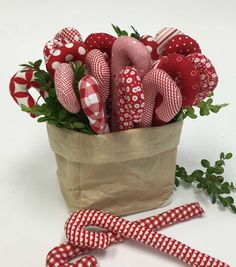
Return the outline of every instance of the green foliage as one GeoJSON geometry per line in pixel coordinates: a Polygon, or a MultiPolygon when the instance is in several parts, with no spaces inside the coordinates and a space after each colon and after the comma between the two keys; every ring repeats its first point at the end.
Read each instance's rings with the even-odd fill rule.
{"type": "MultiPolygon", "coordinates": [[[[129,35],[127,31],[123,30],[122,30],[116,25],[111,24],[113,28],[117,35],[118,36],[127,36],[129,35]]],[[[130,36],[139,40],[140,39],[140,35],[136,29],[132,26],[131,27],[133,31],[130,35],[130,36]]]]}
{"type": "Polygon", "coordinates": [[[228,103],[220,104],[213,104],[213,98],[212,100],[213,93],[211,93],[208,97],[208,99],[204,101],[200,102],[198,106],[192,107],[182,108],[178,115],[176,117],[173,121],[176,121],[183,120],[188,117],[192,119],[196,119],[198,116],[198,115],[203,116],[207,116],[211,114],[209,113],[218,113],[222,108],[227,106],[229,105],[228,103]],[[198,110],[198,114],[197,115],[197,110],[198,110]]]}
{"type": "Polygon", "coordinates": [[[212,167],[209,161],[205,159],[201,160],[201,165],[205,170],[198,169],[194,171],[190,174],[188,174],[185,168],[178,165],[176,167],[176,171],[175,184],[177,188],[180,184],[180,180],[184,183],[195,185],[198,189],[206,192],[211,199],[213,204],[218,203],[224,207],[230,208],[232,212],[236,214],[236,208],[235,204],[233,197],[229,196],[232,192],[236,190],[236,186],[232,183],[227,182],[222,175],[224,172],[225,161],[232,158],[232,153],[225,154],[221,152],[219,160],[215,161],[215,163],[212,167]]]}
{"type": "MultiPolygon", "coordinates": [[[[50,124],[56,125],[57,127],[66,128],[72,130],[89,134],[95,134],[90,127],[88,120],[82,109],[77,114],[73,114],[67,111],[59,102],[56,96],[54,84],[49,74],[45,71],[40,69],[41,64],[43,60],[39,60],[35,62],[30,62],[27,64],[20,65],[26,68],[23,71],[35,70],[35,80],[40,86],[39,90],[46,90],[48,93],[48,97],[44,101],[42,105],[37,104],[32,108],[22,105],[22,110],[26,112],[34,114],[38,118],[37,122],[47,122],[50,124]]],[[[75,75],[77,83],[85,74],[85,70],[82,65],[73,63],[72,65],[75,75]]]]}

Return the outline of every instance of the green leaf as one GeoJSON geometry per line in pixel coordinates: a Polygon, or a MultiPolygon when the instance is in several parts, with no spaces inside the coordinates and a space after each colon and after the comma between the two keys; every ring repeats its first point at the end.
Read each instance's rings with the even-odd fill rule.
{"type": "Polygon", "coordinates": [[[208,160],[204,159],[202,160],[201,161],[201,165],[206,168],[210,167],[210,162],[208,160]]]}
{"type": "Polygon", "coordinates": [[[197,178],[199,178],[203,176],[204,172],[201,170],[196,170],[192,172],[191,176],[197,178]]]}
{"type": "Polygon", "coordinates": [[[216,202],[216,195],[214,194],[212,194],[212,204],[215,204],[216,202]]]}
{"type": "Polygon", "coordinates": [[[231,159],[233,155],[232,153],[227,153],[225,157],[225,159],[231,159]]]}
{"type": "Polygon", "coordinates": [[[219,199],[221,203],[224,207],[227,207],[228,206],[228,202],[225,200],[226,199],[220,196],[218,196],[219,199]]]}
{"type": "Polygon", "coordinates": [[[221,108],[218,106],[214,106],[212,105],[208,108],[210,108],[210,112],[211,111],[214,113],[218,113],[221,108]]]}
{"type": "Polygon", "coordinates": [[[234,203],[234,199],[230,196],[228,196],[224,199],[229,203],[227,204],[232,205],[234,203]]]}
{"type": "Polygon", "coordinates": [[[236,214],[236,206],[234,205],[230,205],[230,207],[232,210],[232,212],[236,214]]]}
{"type": "Polygon", "coordinates": [[[175,186],[178,187],[179,185],[179,181],[176,177],[175,179],[175,186]]]}
{"type": "Polygon", "coordinates": [[[224,172],[224,168],[219,166],[218,166],[214,168],[214,172],[217,174],[222,174],[224,172]]]}
{"type": "Polygon", "coordinates": [[[48,118],[46,117],[41,117],[37,119],[37,122],[41,123],[44,122],[48,121],[48,118]]]}
{"type": "Polygon", "coordinates": [[[80,129],[85,128],[86,128],[86,125],[84,123],[78,122],[74,122],[73,124],[74,128],[80,129]]]}
{"type": "Polygon", "coordinates": [[[215,165],[221,167],[223,164],[224,166],[224,161],[222,160],[217,160],[215,163],[215,165]]]}
{"type": "Polygon", "coordinates": [[[61,109],[58,115],[58,120],[59,122],[63,121],[66,117],[68,113],[67,110],[63,109],[61,109]]]}
{"type": "Polygon", "coordinates": [[[224,159],[225,155],[222,151],[220,154],[220,159],[224,159]]]}

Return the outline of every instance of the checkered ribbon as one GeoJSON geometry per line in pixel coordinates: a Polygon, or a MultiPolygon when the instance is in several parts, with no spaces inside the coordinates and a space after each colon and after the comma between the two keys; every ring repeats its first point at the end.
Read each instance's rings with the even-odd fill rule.
{"type": "Polygon", "coordinates": [[[72,263],[68,262],[73,258],[79,255],[94,249],[103,249],[114,243],[120,242],[126,239],[131,239],[173,256],[193,267],[204,266],[228,267],[230,266],[203,253],[199,252],[176,240],[158,233],[156,231],[179,222],[188,220],[202,215],[204,212],[198,203],[191,203],[176,208],[163,213],[159,215],[140,220],[133,222],[105,213],[93,210],[83,210],[72,214],[65,224],[65,232],[69,243],[59,245],[49,252],[46,261],[47,267],[60,267],[64,266],[73,267],[93,267],[97,266],[97,261],[95,257],[88,255],[72,263]],[[96,226],[108,230],[100,233],[85,230],[85,226],[96,226]]]}

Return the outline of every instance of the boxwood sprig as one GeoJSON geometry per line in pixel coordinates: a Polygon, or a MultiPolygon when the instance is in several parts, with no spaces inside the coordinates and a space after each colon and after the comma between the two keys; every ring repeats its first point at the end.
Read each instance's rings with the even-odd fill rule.
{"type": "Polygon", "coordinates": [[[232,153],[226,153],[221,152],[218,160],[212,166],[207,159],[201,160],[201,165],[204,169],[200,169],[194,170],[190,175],[184,167],[176,166],[176,171],[175,184],[177,188],[181,183],[185,183],[190,184],[196,186],[197,189],[202,190],[210,197],[213,204],[218,203],[222,205],[223,207],[231,209],[232,212],[236,214],[236,208],[234,198],[230,194],[236,190],[236,185],[232,182],[225,181],[224,177],[222,176],[224,172],[225,161],[232,158],[232,153]]]}
{"type": "Polygon", "coordinates": [[[174,121],[178,120],[176,121],[182,120],[188,117],[188,118],[195,119],[199,117],[197,116],[207,116],[211,114],[212,113],[217,113],[223,108],[229,105],[228,103],[218,104],[214,104],[213,102],[213,98],[212,98],[214,94],[212,93],[211,93],[206,100],[201,101],[198,106],[183,108],[181,110],[174,120],[174,121]]]}

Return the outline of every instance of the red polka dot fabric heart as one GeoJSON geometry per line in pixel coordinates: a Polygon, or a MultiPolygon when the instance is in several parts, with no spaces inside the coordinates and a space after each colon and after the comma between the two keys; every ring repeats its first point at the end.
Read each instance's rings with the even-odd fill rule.
{"type": "Polygon", "coordinates": [[[200,86],[200,90],[196,97],[196,99],[193,105],[197,105],[206,98],[209,94],[213,92],[216,87],[218,83],[218,77],[216,73],[215,69],[211,62],[205,55],[198,53],[194,53],[187,56],[187,58],[194,64],[195,68],[200,74],[200,79],[201,81],[200,86]]]}
{"type": "Polygon", "coordinates": [[[195,102],[197,98],[198,94],[200,90],[200,73],[196,69],[193,63],[188,59],[184,56],[179,54],[170,54],[167,56],[163,56],[157,61],[153,67],[155,69],[161,69],[167,72],[171,77],[174,81],[178,81],[177,85],[180,89],[182,94],[182,107],[192,106],[195,102]]]}
{"type": "Polygon", "coordinates": [[[167,55],[172,53],[176,53],[181,54],[186,56],[193,53],[201,53],[201,50],[199,45],[195,40],[190,37],[186,35],[176,35],[167,42],[163,50],[162,56],[163,55],[167,55]]]}
{"type": "Polygon", "coordinates": [[[67,221],[65,225],[65,230],[68,243],[56,247],[49,252],[47,256],[47,267],[65,266],[74,267],[82,267],[97,266],[97,262],[94,256],[89,256],[79,259],[72,263],[69,262],[72,258],[95,249],[103,249],[114,243],[121,242],[126,239],[130,239],[134,241],[145,245],[167,254],[193,267],[205,266],[214,267],[229,267],[229,265],[204,253],[198,251],[174,239],[157,232],[160,229],[170,225],[196,217],[201,216],[204,212],[198,203],[194,203],[184,205],[163,213],[159,215],[133,222],[128,221],[119,217],[93,210],[83,210],[73,213],[67,221]],[[96,226],[104,229],[105,231],[99,233],[90,231],[85,228],[87,226],[96,226]]]}
{"type": "Polygon", "coordinates": [[[127,66],[121,72],[119,76],[118,93],[118,125],[120,130],[125,130],[130,129],[134,127],[134,123],[138,123],[141,119],[143,114],[144,106],[144,93],[142,88],[141,79],[139,75],[137,70],[133,67],[127,66]]]}

